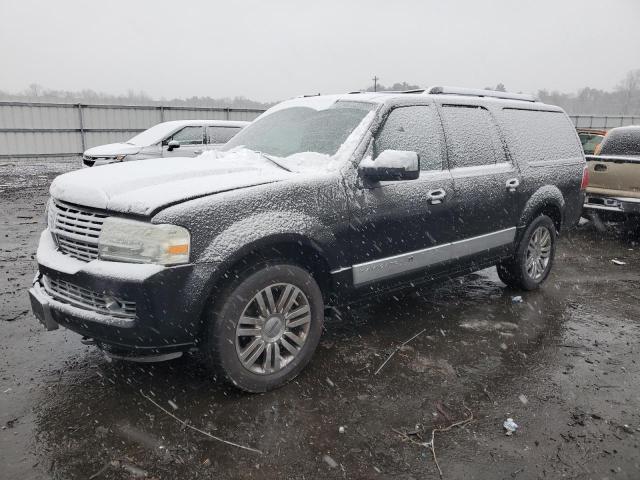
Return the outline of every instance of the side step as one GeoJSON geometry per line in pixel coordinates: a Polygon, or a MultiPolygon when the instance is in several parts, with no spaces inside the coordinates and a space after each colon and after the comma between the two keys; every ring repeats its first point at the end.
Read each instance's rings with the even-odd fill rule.
{"type": "Polygon", "coordinates": [[[138,363],[154,363],[172,360],[182,357],[184,352],[175,352],[163,354],[151,355],[142,355],[138,356],[130,355],[120,355],[116,354],[106,351],[103,352],[111,359],[121,360],[138,363]]]}

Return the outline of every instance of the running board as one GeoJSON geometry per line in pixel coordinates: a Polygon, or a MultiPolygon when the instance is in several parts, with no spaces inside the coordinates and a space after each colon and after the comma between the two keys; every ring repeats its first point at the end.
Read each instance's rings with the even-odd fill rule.
{"type": "Polygon", "coordinates": [[[167,361],[179,358],[183,355],[184,352],[175,352],[163,354],[151,355],[130,356],[126,355],[120,355],[104,351],[105,354],[112,359],[128,361],[138,363],[155,363],[160,362],[167,361]]]}

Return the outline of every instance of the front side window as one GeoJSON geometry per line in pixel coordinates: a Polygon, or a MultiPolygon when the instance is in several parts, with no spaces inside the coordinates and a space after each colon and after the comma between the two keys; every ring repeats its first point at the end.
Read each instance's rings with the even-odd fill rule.
{"type": "Polygon", "coordinates": [[[421,170],[441,170],[444,145],[442,130],[435,106],[408,106],[406,107],[398,107],[390,112],[382,128],[376,137],[374,148],[374,157],[378,155],[385,150],[397,150],[412,151],[419,154],[421,170]]]}
{"type": "Polygon", "coordinates": [[[167,141],[177,141],[181,145],[198,145],[203,144],[203,138],[204,130],[202,126],[187,126],[172,135],[167,141]]]}
{"type": "Polygon", "coordinates": [[[442,114],[447,146],[448,158],[450,168],[455,168],[488,165],[499,163],[506,161],[504,150],[495,125],[490,114],[485,108],[474,106],[444,105],[442,109],[442,114]]]}
{"type": "Polygon", "coordinates": [[[207,134],[208,144],[222,144],[226,143],[238,133],[241,129],[237,127],[230,127],[208,126],[207,129],[207,134]]]}

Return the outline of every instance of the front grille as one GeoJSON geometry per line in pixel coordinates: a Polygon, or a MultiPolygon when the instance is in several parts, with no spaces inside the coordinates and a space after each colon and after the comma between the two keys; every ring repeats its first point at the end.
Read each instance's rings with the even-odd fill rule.
{"type": "Polygon", "coordinates": [[[53,199],[50,205],[49,220],[49,227],[59,250],[63,253],[80,260],[88,262],[98,258],[98,240],[104,221],[109,216],[98,211],[80,207],[53,199]]]}
{"type": "Polygon", "coordinates": [[[136,314],[136,303],[131,301],[123,301],[111,296],[84,288],[63,280],[54,279],[44,275],[43,282],[45,290],[56,300],[60,302],[105,315],[120,318],[135,318],[136,314]]]}

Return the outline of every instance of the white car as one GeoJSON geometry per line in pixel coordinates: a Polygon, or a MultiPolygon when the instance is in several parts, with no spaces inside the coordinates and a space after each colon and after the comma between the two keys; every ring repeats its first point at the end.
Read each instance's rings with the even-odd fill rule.
{"type": "Polygon", "coordinates": [[[245,121],[203,120],[180,120],[160,123],[144,131],[123,143],[115,143],[94,147],[85,151],[83,155],[83,164],[87,167],[103,165],[117,162],[174,156],[187,157],[194,157],[206,150],[216,149],[223,145],[250,123],[245,121]]]}

